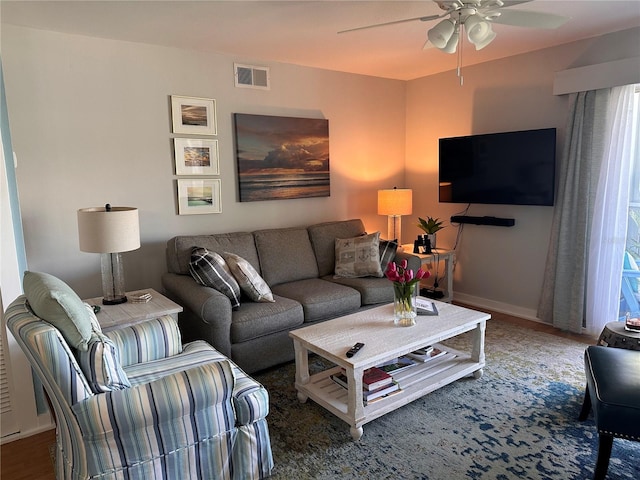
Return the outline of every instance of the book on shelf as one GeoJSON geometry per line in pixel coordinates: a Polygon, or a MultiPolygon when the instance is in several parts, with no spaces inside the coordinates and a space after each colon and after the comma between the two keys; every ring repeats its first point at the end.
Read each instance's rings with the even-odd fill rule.
{"type": "Polygon", "coordinates": [[[374,400],[385,396],[397,391],[401,389],[397,382],[393,382],[390,384],[382,387],[375,390],[369,391],[363,390],[363,400],[365,404],[369,403],[374,400]]]}
{"type": "Polygon", "coordinates": [[[364,389],[369,390],[375,390],[381,387],[389,384],[393,382],[392,376],[388,373],[377,367],[372,367],[364,371],[362,381],[364,389]]]}
{"type": "Polygon", "coordinates": [[[397,389],[391,392],[384,395],[369,399],[364,401],[365,406],[368,405],[372,404],[376,402],[384,399],[397,394],[401,392],[403,390],[400,388],[397,389]]]}
{"type": "MultiPolygon", "coordinates": [[[[397,382],[393,381],[389,384],[387,384],[374,390],[368,390],[363,387],[363,400],[365,404],[379,398],[383,397],[400,390],[400,386],[397,382]]],[[[343,373],[337,373],[332,375],[331,376],[332,380],[347,390],[348,387],[348,381],[346,375],[343,373]]]]}
{"type": "Polygon", "coordinates": [[[348,380],[345,374],[343,373],[337,373],[331,375],[331,379],[338,384],[345,388],[348,388],[348,380]]]}
{"type": "Polygon", "coordinates": [[[407,356],[402,356],[385,363],[377,366],[382,370],[388,373],[393,376],[393,375],[405,370],[419,363],[414,359],[407,356]]]}
{"type": "Polygon", "coordinates": [[[427,346],[407,354],[407,356],[420,362],[426,362],[434,359],[439,357],[443,355],[448,352],[436,347],[427,346]]]}

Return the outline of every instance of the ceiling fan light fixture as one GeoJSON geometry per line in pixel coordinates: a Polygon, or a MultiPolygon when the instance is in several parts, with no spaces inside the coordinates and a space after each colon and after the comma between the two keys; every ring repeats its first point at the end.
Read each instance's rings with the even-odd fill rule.
{"type": "Polygon", "coordinates": [[[492,31],[491,24],[483,19],[480,15],[473,15],[466,19],[464,26],[467,33],[467,36],[470,42],[475,45],[477,51],[490,44],[496,36],[495,32],[492,31]]]}
{"type": "Polygon", "coordinates": [[[452,20],[448,19],[444,19],[428,31],[427,35],[430,42],[436,47],[442,50],[445,49],[448,43],[452,37],[455,30],[455,26],[452,20]]]}
{"type": "Polygon", "coordinates": [[[475,46],[476,50],[480,50],[490,44],[496,37],[496,33],[491,30],[491,27],[489,27],[489,31],[481,41],[473,42],[475,46]]]}
{"type": "Polygon", "coordinates": [[[451,54],[456,52],[457,47],[459,39],[459,33],[457,29],[456,29],[444,48],[440,48],[443,52],[451,54]]]}

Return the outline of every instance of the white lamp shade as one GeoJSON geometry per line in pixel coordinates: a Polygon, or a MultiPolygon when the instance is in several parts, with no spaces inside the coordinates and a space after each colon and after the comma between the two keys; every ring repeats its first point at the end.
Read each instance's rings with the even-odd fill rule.
{"type": "Polygon", "coordinates": [[[444,49],[449,41],[455,30],[455,26],[451,19],[445,19],[440,22],[435,26],[428,31],[427,35],[430,42],[436,47],[440,49],[444,49]]]}
{"type": "Polygon", "coordinates": [[[444,48],[440,49],[446,53],[447,53],[451,54],[456,52],[457,46],[459,39],[459,33],[456,31],[451,37],[448,42],[446,46],[444,48]]]}
{"type": "Polygon", "coordinates": [[[478,15],[475,15],[468,18],[464,24],[469,41],[475,45],[477,51],[490,44],[496,36],[495,32],[492,31],[491,24],[483,19],[478,15]]]}
{"type": "Polygon", "coordinates": [[[81,209],[77,211],[80,251],[95,253],[111,253],[131,251],[140,247],[140,241],[138,209],[130,207],[111,207],[110,211],[103,207],[81,209]]]}
{"type": "Polygon", "coordinates": [[[378,215],[390,215],[394,216],[403,215],[410,215],[412,212],[412,189],[401,189],[396,188],[392,189],[378,190],[378,215]]]}

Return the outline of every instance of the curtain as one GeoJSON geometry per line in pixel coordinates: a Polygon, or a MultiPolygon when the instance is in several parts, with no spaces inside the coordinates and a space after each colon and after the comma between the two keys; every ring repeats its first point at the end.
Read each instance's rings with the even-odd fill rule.
{"type": "Polygon", "coordinates": [[[635,153],[634,140],[638,122],[637,101],[634,101],[634,85],[571,94],[565,144],[560,162],[558,196],[554,213],[549,251],[547,257],[542,293],[538,309],[538,318],[561,329],[583,334],[585,326],[589,334],[598,334],[607,322],[617,319],[618,313],[622,266],[628,216],[631,160],[635,153]]]}
{"type": "Polygon", "coordinates": [[[605,324],[618,318],[623,262],[626,240],[632,171],[632,160],[637,154],[635,140],[638,124],[637,100],[634,85],[612,88],[608,117],[610,121],[605,146],[603,164],[600,174],[594,208],[588,259],[587,294],[585,325],[587,333],[596,335],[601,332],[605,324]]]}
{"type": "Polygon", "coordinates": [[[546,262],[542,292],[538,310],[538,318],[563,330],[581,333],[584,319],[589,237],[599,175],[604,150],[606,121],[610,92],[609,88],[593,91],[570,94],[569,114],[565,135],[565,143],[560,159],[558,193],[552,224],[550,244],[546,262]]]}

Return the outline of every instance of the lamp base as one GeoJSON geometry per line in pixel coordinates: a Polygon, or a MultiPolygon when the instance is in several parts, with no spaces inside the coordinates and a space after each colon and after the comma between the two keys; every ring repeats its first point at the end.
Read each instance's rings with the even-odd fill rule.
{"type": "Polygon", "coordinates": [[[113,305],[127,302],[127,298],[125,292],[122,258],[120,253],[103,253],[101,256],[101,270],[103,293],[103,305],[113,305]]]}
{"type": "Polygon", "coordinates": [[[401,239],[401,215],[388,215],[388,227],[387,240],[396,240],[400,246],[402,244],[401,239]]]}
{"type": "Polygon", "coordinates": [[[114,305],[119,304],[126,303],[128,300],[126,296],[122,297],[109,299],[105,298],[104,297],[102,301],[103,305],[114,305]]]}

